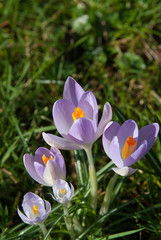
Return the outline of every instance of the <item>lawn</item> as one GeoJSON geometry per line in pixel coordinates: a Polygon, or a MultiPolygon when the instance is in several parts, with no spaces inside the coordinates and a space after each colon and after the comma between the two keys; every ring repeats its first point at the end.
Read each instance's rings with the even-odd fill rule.
{"type": "MultiPolygon", "coordinates": [[[[85,91],[92,91],[97,100],[100,120],[105,102],[111,103],[113,113],[112,120],[121,124],[128,119],[134,119],[140,128],[148,124],[161,121],[161,27],[161,2],[157,0],[125,0],[121,1],[113,0],[101,1],[91,0],[87,1],[73,0],[64,1],[50,0],[1,0],[0,5],[0,140],[0,219],[1,239],[44,239],[38,225],[32,226],[23,224],[17,213],[17,206],[21,207],[24,195],[28,192],[33,192],[50,202],[52,206],[52,212],[46,222],[46,226],[50,233],[52,239],[70,239],[64,220],[63,208],[47,193],[52,193],[52,189],[37,183],[28,174],[23,163],[23,154],[28,153],[33,155],[38,147],[49,147],[42,137],[42,132],[47,132],[60,136],[53,122],[52,111],[53,104],[59,99],[63,98],[64,85],[68,76],[72,76],[85,91]]],[[[82,225],[83,231],[77,235],[77,239],[100,240],[112,239],[155,240],[161,239],[161,133],[159,132],[158,138],[149,153],[134,165],[139,170],[132,175],[127,177],[118,176],[113,192],[109,211],[103,215],[98,214],[105,194],[106,186],[114,174],[111,169],[112,165],[102,146],[102,136],[95,142],[92,149],[98,180],[98,204],[96,212],[90,205],[90,190],[88,170],[88,163],[85,152],[81,150],[61,151],[66,163],[67,173],[67,181],[72,183],[75,189],[75,194],[68,209],[72,218],[76,216],[82,225]]]]}

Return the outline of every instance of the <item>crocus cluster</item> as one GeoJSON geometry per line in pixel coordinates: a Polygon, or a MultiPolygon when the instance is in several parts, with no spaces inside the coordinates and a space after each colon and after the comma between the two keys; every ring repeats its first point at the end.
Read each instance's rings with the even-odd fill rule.
{"type": "Polygon", "coordinates": [[[128,120],[121,126],[116,122],[112,122],[112,112],[110,104],[107,102],[104,107],[102,117],[98,125],[98,108],[96,99],[92,92],[89,91],[85,92],[77,82],[69,76],[65,84],[63,95],[63,99],[57,100],[53,106],[53,117],[56,128],[62,137],[59,137],[48,133],[43,133],[43,138],[50,146],[62,149],[85,149],[91,146],[103,133],[103,146],[105,151],[109,158],[113,161],[117,168],[112,168],[118,175],[127,176],[132,174],[137,170],[130,167],[129,166],[135,163],[147,153],[154,143],[158,134],[159,129],[159,125],[155,123],[146,126],[138,130],[138,126],[134,120],[128,120]]]}
{"type": "MultiPolygon", "coordinates": [[[[53,193],[53,198],[64,206],[65,210],[72,198],[74,194],[74,189],[73,185],[66,182],[66,169],[64,159],[59,149],[69,150],[73,149],[77,150],[82,149],[86,151],[89,162],[89,171],[91,186],[92,205],[95,210],[97,206],[97,178],[91,151],[93,143],[102,135],[103,147],[106,154],[113,162],[116,166],[111,169],[120,176],[128,176],[132,174],[137,170],[130,167],[145,155],[153,145],[158,135],[159,127],[157,123],[155,123],[145,126],[139,130],[137,124],[134,120],[130,119],[124,122],[121,126],[118,122],[111,121],[112,117],[112,110],[110,105],[107,101],[104,106],[102,116],[100,121],[98,124],[98,107],[96,99],[92,92],[83,90],[81,86],[72,78],[68,77],[64,87],[63,98],[56,101],[53,106],[53,117],[55,125],[61,137],[47,133],[42,134],[45,141],[51,147],[50,150],[43,147],[37,149],[34,156],[27,154],[24,155],[24,164],[27,171],[32,178],[41,185],[52,187],[53,193]]],[[[24,197],[22,205],[24,214],[18,209],[18,214],[23,221],[28,224],[40,224],[45,221],[51,211],[51,206],[48,201],[44,201],[38,196],[30,192],[28,192],[24,197]]],[[[72,224],[67,224],[67,229],[72,232],[70,228],[72,224]]],[[[104,206],[102,212],[109,207],[104,206]]],[[[108,194],[110,188],[108,188],[108,194]]]]}
{"type": "MultiPolygon", "coordinates": [[[[66,204],[70,201],[73,196],[74,192],[74,188],[71,183],[71,189],[68,184],[65,180],[66,176],[66,169],[64,159],[60,151],[56,148],[52,148],[49,150],[43,147],[39,147],[36,151],[34,156],[27,154],[24,155],[24,164],[27,171],[32,178],[39,183],[45,186],[53,187],[53,191],[54,195],[53,198],[60,203],[66,204]]],[[[39,203],[44,206],[41,198],[34,194],[29,192],[24,196],[24,200],[22,206],[24,211],[28,218],[28,220],[22,214],[18,208],[18,213],[22,220],[26,223],[31,224],[40,222],[40,215],[43,222],[46,218],[41,214],[45,213],[41,211],[42,207],[40,208],[39,203]],[[38,202],[37,204],[36,206],[36,202],[38,202]],[[38,206],[39,208],[40,210],[38,210],[38,206]]],[[[48,205],[47,201],[44,202],[48,205]]],[[[44,216],[48,216],[47,214],[44,216]]]]}
{"type": "MultiPolygon", "coordinates": [[[[53,187],[53,191],[54,195],[53,198],[57,201],[62,204],[66,204],[66,206],[73,196],[74,192],[74,188],[71,183],[71,189],[68,184],[65,180],[66,176],[66,169],[64,159],[60,151],[56,148],[52,148],[49,150],[43,147],[39,147],[36,151],[34,156],[27,154],[24,155],[24,164],[27,171],[32,178],[39,183],[45,186],[53,187]]],[[[28,192],[24,197],[22,205],[23,210],[25,214],[24,214],[17,208],[18,214],[23,221],[27,224],[35,225],[36,224],[41,225],[46,219],[51,211],[51,206],[49,202],[45,200],[45,206],[43,200],[38,196],[34,193],[28,192]]]]}

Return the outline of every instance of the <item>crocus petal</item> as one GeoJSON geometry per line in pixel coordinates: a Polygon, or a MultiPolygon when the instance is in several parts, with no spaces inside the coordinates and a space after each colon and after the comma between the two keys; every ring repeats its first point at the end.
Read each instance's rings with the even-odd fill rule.
{"type": "MultiPolygon", "coordinates": [[[[39,197],[35,194],[31,192],[29,192],[25,194],[23,199],[23,203],[24,202],[30,201],[28,200],[30,199],[33,198],[31,199],[36,198],[33,200],[37,200],[38,198],[39,197]]],[[[22,203],[22,205],[23,205],[23,204],[22,203]]]]}
{"type": "Polygon", "coordinates": [[[47,200],[45,200],[44,199],[45,203],[46,208],[45,206],[46,210],[46,213],[49,214],[51,210],[51,205],[47,200]]]}
{"type": "MultiPolygon", "coordinates": [[[[65,190],[66,188],[66,193],[65,198],[70,199],[71,195],[71,189],[68,183],[66,181],[66,184],[64,184],[65,190]]],[[[71,184],[70,184],[71,186],[73,185],[71,184]]]]}
{"type": "Polygon", "coordinates": [[[102,134],[106,126],[109,122],[110,120],[111,122],[112,116],[112,111],[111,106],[107,101],[105,105],[104,104],[103,113],[101,119],[98,125],[98,127],[96,133],[95,140],[99,138],[102,134]]]}
{"type": "Polygon", "coordinates": [[[33,156],[29,155],[30,154],[25,154],[23,158],[24,164],[27,171],[32,178],[39,183],[43,185],[47,185],[46,184],[38,175],[35,170],[34,165],[33,156]]]}
{"type": "Polygon", "coordinates": [[[17,209],[19,217],[23,220],[22,221],[26,223],[26,224],[35,225],[39,224],[45,221],[47,218],[51,210],[49,211],[47,211],[49,212],[45,214],[40,216],[40,217],[35,218],[34,220],[27,217],[18,209],[17,209]]]}
{"type": "Polygon", "coordinates": [[[120,125],[116,122],[109,122],[107,125],[103,135],[103,146],[106,153],[109,158],[110,156],[110,145],[113,138],[116,134],[118,130],[120,127],[120,125]]]}
{"type": "Polygon", "coordinates": [[[45,200],[44,199],[45,203],[45,209],[46,207],[45,212],[42,216],[41,214],[40,217],[38,217],[37,221],[42,222],[44,222],[47,218],[51,211],[51,206],[49,202],[45,200]]]}
{"type": "MultiPolygon", "coordinates": [[[[34,162],[34,166],[35,170],[39,177],[43,180],[43,175],[45,170],[45,166],[44,166],[41,164],[37,162],[34,162]]],[[[45,185],[48,186],[47,182],[45,185]]]]}
{"type": "Polygon", "coordinates": [[[54,170],[55,175],[53,177],[55,180],[60,179],[61,179],[65,180],[66,176],[66,170],[65,165],[62,161],[59,156],[55,156],[55,158],[56,159],[47,161],[50,162],[52,165],[52,167],[54,170]]]}
{"type": "Polygon", "coordinates": [[[129,166],[135,163],[145,155],[147,151],[147,142],[145,139],[136,150],[137,151],[134,151],[127,159],[126,158],[124,162],[125,166],[129,166]]]}
{"type": "Polygon", "coordinates": [[[35,215],[34,215],[33,211],[29,211],[33,208],[33,204],[36,204],[38,206],[39,210],[42,213],[40,214],[44,214],[45,212],[44,205],[44,201],[37,195],[31,192],[29,192],[25,194],[24,197],[22,205],[24,213],[25,213],[28,218],[30,218],[31,215],[34,217],[31,219],[35,219],[35,215]],[[32,213],[29,213],[30,212],[32,213]]]}
{"type": "Polygon", "coordinates": [[[25,222],[27,224],[31,224],[32,226],[33,222],[33,221],[26,217],[19,209],[18,207],[17,209],[19,217],[23,220],[21,221],[25,222]]]}
{"type": "Polygon", "coordinates": [[[72,198],[74,194],[74,188],[72,184],[70,182],[71,192],[70,197],[72,198]]]}
{"type": "Polygon", "coordinates": [[[57,129],[61,135],[67,135],[68,132],[70,128],[74,121],[72,115],[72,114],[75,110],[75,106],[72,103],[65,99],[59,99],[61,100],[57,100],[53,106],[53,117],[55,125],[57,129]]]}
{"type": "Polygon", "coordinates": [[[124,166],[124,163],[121,157],[120,153],[120,149],[118,139],[116,135],[111,142],[110,147],[110,157],[117,167],[118,166],[120,168],[124,166]]]}
{"type": "Polygon", "coordinates": [[[46,214],[40,216],[36,218],[33,222],[33,224],[39,224],[44,222],[48,216],[49,214],[46,213],[46,214]]]}
{"type": "Polygon", "coordinates": [[[78,105],[78,103],[82,96],[84,92],[84,91],[80,85],[71,77],[67,77],[69,78],[67,79],[64,87],[63,98],[68,100],[72,103],[77,107],[78,105]]]}
{"type": "Polygon", "coordinates": [[[81,119],[76,120],[72,126],[68,134],[69,139],[75,143],[79,145],[86,145],[92,143],[93,143],[95,135],[94,127],[93,126],[92,121],[88,120],[90,119],[83,118],[79,118],[81,119]]]}
{"type": "MultiPolygon", "coordinates": [[[[57,179],[56,176],[56,172],[58,169],[57,167],[55,170],[55,164],[53,167],[53,160],[49,160],[46,165],[45,172],[44,170],[44,175],[43,177],[46,183],[50,186],[56,185],[55,184],[57,179]]],[[[60,173],[61,172],[57,173],[60,174],[60,173]]]]}
{"type": "Polygon", "coordinates": [[[48,145],[54,148],[56,147],[57,148],[67,150],[72,150],[74,149],[77,150],[82,148],[76,144],[75,144],[68,140],[57,136],[52,134],[48,134],[43,132],[42,134],[43,138],[48,145]]]}
{"type": "Polygon", "coordinates": [[[47,158],[50,158],[52,154],[51,153],[47,148],[43,147],[39,147],[36,151],[35,154],[34,161],[38,162],[44,166],[45,168],[45,165],[42,158],[44,154],[47,158]]]}
{"type": "Polygon", "coordinates": [[[122,150],[126,141],[129,136],[132,136],[137,142],[138,136],[138,127],[135,121],[131,119],[130,119],[126,121],[121,125],[121,126],[117,133],[117,135],[120,147],[120,151],[122,154],[122,150]]]}
{"type": "Polygon", "coordinates": [[[93,121],[96,129],[97,125],[98,119],[98,108],[96,99],[93,93],[89,91],[87,92],[85,92],[82,96],[79,103],[78,102],[78,107],[80,107],[84,113],[86,118],[91,119],[89,120],[93,120],[93,121]]]}
{"type": "Polygon", "coordinates": [[[130,167],[124,166],[126,167],[118,168],[112,168],[112,170],[116,172],[118,175],[125,176],[129,176],[136,172],[137,170],[138,169],[134,169],[130,167]]]}
{"type": "Polygon", "coordinates": [[[61,154],[60,150],[57,148],[52,148],[51,146],[50,151],[53,155],[60,154],[61,154]]]}
{"type": "Polygon", "coordinates": [[[66,177],[66,168],[63,156],[61,154],[57,154],[54,159],[54,161],[53,161],[57,168],[57,166],[58,166],[62,173],[60,174],[63,176],[59,177],[58,176],[58,180],[60,177],[61,179],[65,179],[66,177]]]}
{"type": "Polygon", "coordinates": [[[146,153],[148,152],[153,145],[157,137],[159,131],[159,127],[158,123],[152,123],[154,124],[147,125],[140,129],[139,134],[139,145],[143,140],[147,140],[147,146],[146,153]]]}

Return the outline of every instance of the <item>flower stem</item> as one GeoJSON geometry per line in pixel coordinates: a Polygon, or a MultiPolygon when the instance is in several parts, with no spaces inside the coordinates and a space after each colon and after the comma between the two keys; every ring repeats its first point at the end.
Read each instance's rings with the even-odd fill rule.
{"type": "Polygon", "coordinates": [[[73,220],[73,225],[75,230],[79,235],[83,230],[82,226],[81,226],[79,221],[76,216],[77,215],[74,215],[73,220]]]}
{"type": "Polygon", "coordinates": [[[110,180],[107,186],[105,194],[103,204],[102,202],[102,206],[99,213],[100,213],[100,215],[106,214],[108,212],[111,200],[112,194],[113,189],[115,184],[118,177],[117,173],[116,175],[115,173],[114,175],[110,180]]]}
{"type": "MultiPolygon", "coordinates": [[[[44,238],[47,233],[47,230],[44,224],[45,223],[39,223],[39,225],[43,233],[44,236],[44,238]]],[[[51,240],[51,238],[49,234],[46,240],[51,240]]]]}
{"type": "Polygon", "coordinates": [[[67,204],[63,204],[64,212],[64,217],[67,229],[70,235],[71,239],[75,239],[75,235],[71,219],[68,213],[68,211],[67,204]]]}
{"type": "MultiPolygon", "coordinates": [[[[74,215],[72,220],[74,229],[79,235],[83,230],[83,229],[76,215],[74,215]]],[[[71,202],[69,202],[68,205],[68,207],[71,207],[71,202]]]]}
{"type": "Polygon", "coordinates": [[[89,164],[89,174],[90,178],[91,192],[91,206],[95,211],[97,207],[97,194],[98,186],[96,172],[93,159],[91,149],[91,147],[87,148],[85,148],[85,152],[86,152],[89,164]]]}

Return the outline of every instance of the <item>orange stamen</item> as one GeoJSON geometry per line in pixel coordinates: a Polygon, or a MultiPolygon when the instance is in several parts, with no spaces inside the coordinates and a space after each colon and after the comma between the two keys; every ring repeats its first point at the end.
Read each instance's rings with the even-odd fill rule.
{"type": "Polygon", "coordinates": [[[61,194],[65,195],[66,191],[64,189],[60,189],[59,193],[60,191],[60,195],[61,194]]]}
{"type": "Polygon", "coordinates": [[[32,209],[35,215],[38,213],[38,207],[35,205],[33,205],[33,209],[32,209]]]}
{"type": "Polygon", "coordinates": [[[132,136],[129,136],[126,141],[123,148],[122,153],[122,157],[124,160],[129,157],[135,148],[137,144],[137,141],[135,139],[134,140],[132,136]]]}
{"type": "Polygon", "coordinates": [[[45,153],[42,157],[42,159],[45,165],[45,167],[48,161],[49,160],[53,160],[54,159],[52,155],[51,154],[50,158],[47,158],[45,155],[45,153]]]}
{"type": "Polygon", "coordinates": [[[85,116],[84,112],[80,109],[82,108],[77,107],[76,109],[75,107],[75,112],[72,113],[72,116],[74,121],[82,117],[86,118],[85,117],[85,116]]]}

